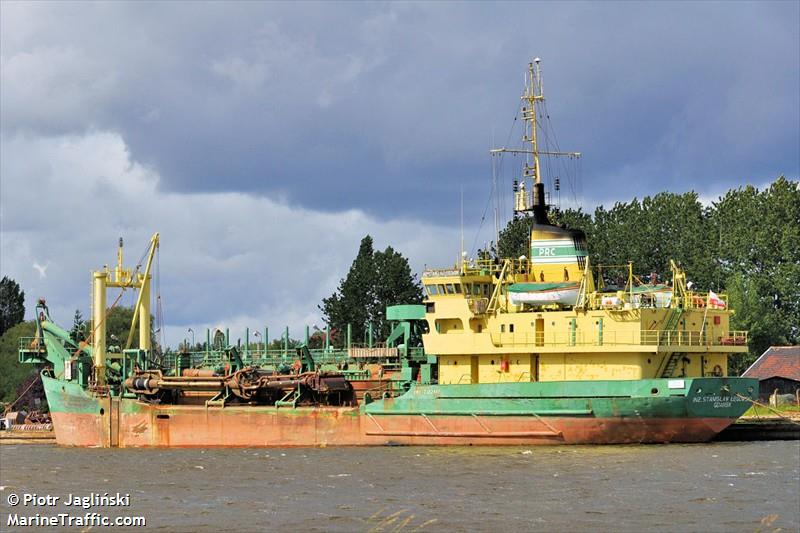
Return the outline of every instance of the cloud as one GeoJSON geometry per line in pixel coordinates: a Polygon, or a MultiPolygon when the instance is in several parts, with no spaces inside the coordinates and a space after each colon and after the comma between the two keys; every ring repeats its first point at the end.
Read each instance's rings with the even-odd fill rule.
{"type": "MultiPolygon", "coordinates": [[[[275,200],[238,193],[159,193],[159,174],[132,159],[124,140],[116,133],[99,131],[80,136],[36,138],[20,136],[2,139],[3,147],[16,157],[2,159],[2,197],[15,199],[2,205],[3,235],[0,251],[3,273],[15,278],[27,292],[29,317],[35,296],[47,296],[58,321],[67,326],[76,307],[88,313],[90,271],[115,262],[116,237],[125,237],[126,264],[135,264],[141,257],[154,230],[162,233],[158,270],[169,341],[175,344],[190,326],[197,332],[220,323],[232,327],[232,334],[247,327],[260,328],[269,323],[275,333],[288,324],[299,337],[302,325],[322,324],[316,305],[333,292],[355,256],[361,236],[372,234],[378,247],[392,246],[411,259],[414,270],[418,272],[426,261],[435,264],[452,264],[458,255],[458,232],[452,229],[404,219],[379,221],[356,209],[336,213],[297,208],[275,200]],[[48,276],[39,276],[31,268],[43,254],[48,258],[48,276]]],[[[130,306],[134,301],[131,294],[120,302],[130,306]]]]}
{"type": "Polygon", "coordinates": [[[563,204],[591,207],[659,192],[695,190],[706,199],[747,183],[765,184],[782,173],[796,180],[800,171],[800,4],[795,2],[639,4],[606,2],[453,4],[433,3],[234,3],[128,3],[2,2],[0,36],[0,267],[23,284],[30,301],[46,294],[64,321],[76,307],[87,309],[90,269],[112,261],[117,236],[126,237],[128,258],[137,259],[151,232],[161,231],[166,321],[176,330],[226,323],[233,327],[317,323],[316,303],[332,292],[350,264],[362,235],[371,233],[380,247],[391,244],[409,257],[416,272],[425,264],[446,266],[457,257],[459,212],[463,187],[467,243],[490,241],[489,228],[475,229],[486,209],[493,170],[501,192],[499,220],[509,218],[511,182],[519,177],[520,159],[510,157],[492,169],[488,148],[517,144],[522,133],[516,116],[525,66],[534,54],[543,58],[547,112],[555,129],[542,139],[550,147],[583,152],[580,167],[550,166],[550,177],[561,177],[563,204]],[[48,265],[46,278],[30,267],[35,262],[48,265]]]}
{"type": "Polygon", "coordinates": [[[446,4],[305,4],[303,9],[280,3],[184,3],[140,5],[126,4],[4,3],[2,23],[2,127],[4,134],[79,135],[91,130],[119,132],[134,157],[159,173],[159,190],[175,192],[234,192],[279,197],[296,206],[333,212],[357,208],[379,218],[413,217],[442,224],[458,218],[459,202],[451,197],[464,184],[467,212],[481,212],[489,170],[487,148],[504,142],[518,105],[523,68],[534,54],[543,57],[548,107],[562,147],[584,153],[583,192],[589,202],[615,191],[615,200],[662,190],[705,189],[799,173],[800,14],[798,3],[674,4],[587,3],[471,4],[455,8],[446,4]]]}
{"type": "Polygon", "coordinates": [[[36,261],[35,260],[32,266],[38,273],[40,278],[46,278],[47,276],[46,272],[48,267],[49,267],[49,263],[46,263],[46,264],[42,266],[36,261]]]}

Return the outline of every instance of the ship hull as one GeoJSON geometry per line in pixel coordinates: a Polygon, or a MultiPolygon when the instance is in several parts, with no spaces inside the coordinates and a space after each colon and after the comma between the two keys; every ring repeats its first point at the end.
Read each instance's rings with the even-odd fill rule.
{"type": "Polygon", "coordinates": [[[403,396],[356,407],[311,407],[164,405],[149,404],[130,398],[92,397],[79,387],[44,377],[58,444],[69,446],[126,447],[246,447],[408,445],[521,445],[706,442],[738,418],[750,404],[735,394],[747,395],[752,380],[737,378],[703,378],[680,380],[687,383],[682,394],[642,397],[635,392],[659,382],[667,387],[667,380],[645,380],[638,382],[567,382],[479,385],[444,385],[416,386],[403,396]],[[604,389],[617,391],[617,397],[600,396],[604,389]],[[720,397],[719,387],[734,391],[720,397]],[[474,397],[475,392],[485,392],[485,397],[474,397]]]}

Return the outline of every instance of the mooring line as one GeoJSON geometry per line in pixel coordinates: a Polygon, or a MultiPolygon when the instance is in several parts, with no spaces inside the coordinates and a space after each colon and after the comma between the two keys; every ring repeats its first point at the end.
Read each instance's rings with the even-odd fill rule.
{"type": "MultiPolygon", "coordinates": [[[[776,414],[780,418],[793,424],[800,425],[800,422],[796,421],[792,418],[784,415],[780,412],[767,405],[761,403],[739,393],[735,393],[737,397],[748,401],[752,403],[753,405],[762,407],[776,414]]],[[[756,417],[760,418],[758,414],[756,410],[756,417]]]]}

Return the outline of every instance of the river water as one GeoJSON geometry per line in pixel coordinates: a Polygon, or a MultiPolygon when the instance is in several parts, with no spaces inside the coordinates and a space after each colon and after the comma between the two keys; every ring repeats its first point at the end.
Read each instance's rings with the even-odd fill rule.
{"type": "Polygon", "coordinates": [[[9,514],[18,516],[98,513],[109,516],[144,516],[145,528],[53,527],[48,530],[85,531],[129,530],[194,532],[229,531],[593,531],[800,531],[800,441],[772,442],[665,445],[520,447],[416,447],[171,450],[116,449],[69,449],[48,445],[0,446],[0,531],[30,531],[36,528],[9,527],[9,514]],[[87,496],[91,493],[130,494],[129,506],[80,508],[63,505],[70,495],[87,496]],[[60,497],[54,505],[8,505],[10,494],[60,497]]]}

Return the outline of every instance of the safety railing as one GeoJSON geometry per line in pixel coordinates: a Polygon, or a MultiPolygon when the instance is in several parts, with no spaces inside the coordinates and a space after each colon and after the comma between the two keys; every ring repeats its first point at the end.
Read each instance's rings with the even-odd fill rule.
{"type": "MultiPolygon", "coordinates": [[[[380,361],[395,360],[399,358],[400,354],[399,348],[380,344],[372,347],[367,346],[353,345],[348,349],[310,349],[311,356],[317,365],[336,365],[355,360],[367,360],[371,359],[380,361]]],[[[215,351],[183,352],[172,352],[164,355],[163,365],[173,369],[176,365],[176,359],[179,359],[181,368],[198,367],[210,368],[221,367],[229,363],[229,358],[224,351],[214,350],[215,351]]],[[[299,357],[293,347],[288,350],[280,349],[254,349],[239,352],[239,356],[245,365],[255,365],[265,367],[275,367],[284,364],[291,364],[299,357]]],[[[408,347],[407,352],[412,359],[419,359],[424,356],[424,347],[408,347]]]]}
{"type": "Polygon", "coordinates": [[[718,335],[708,331],[656,330],[642,330],[641,344],[646,345],[673,346],[746,346],[748,342],[748,331],[729,331],[723,335],[718,335]]]}
{"type": "Polygon", "coordinates": [[[729,331],[723,334],[695,331],[671,330],[642,330],[612,331],[604,330],[601,338],[598,332],[573,331],[554,332],[500,333],[491,333],[492,343],[496,346],[516,346],[520,345],[541,346],[607,346],[622,345],[627,346],[634,345],[657,346],[746,346],[748,342],[748,331],[729,331]]]}
{"type": "Polygon", "coordinates": [[[18,349],[21,351],[34,351],[45,352],[45,346],[41,338],[35,337],[20,337],[18,341],[18,349]]]}
{"type": "Polygon", "coordinates": [[[454,277],[462,275],[476,276],[483,275],[493,275],[501,272],[507,262],[506,273],[510,275],[519,274],[530,274],[532,271],[532,260],[527,259],[506,259],[502,260],[486,259],[480,259],[466,260],[462,261],[460,265],[454,265],[453,267],[437,269],[429,268],[424,271],[422,275],[423,278],[449,277],[454,277]]]}

